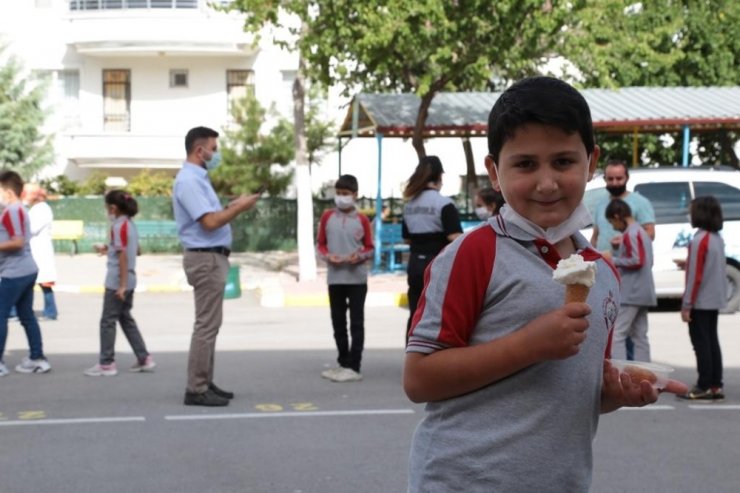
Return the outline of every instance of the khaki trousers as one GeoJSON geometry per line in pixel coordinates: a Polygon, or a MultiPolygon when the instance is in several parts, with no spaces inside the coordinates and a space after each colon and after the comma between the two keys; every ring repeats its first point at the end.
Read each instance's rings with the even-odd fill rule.
{"type": "Polygon", "coordinates": [[[187,391],[194,393],[204,393],[213,379],[216,338],[222,323],[224,290],[229,269],[229,262],[227,257],[218,253],[184,251],[183,264],[188,284],[193,287],[195,306],[195,319],[189,355],[188,366],[187,391]]]}

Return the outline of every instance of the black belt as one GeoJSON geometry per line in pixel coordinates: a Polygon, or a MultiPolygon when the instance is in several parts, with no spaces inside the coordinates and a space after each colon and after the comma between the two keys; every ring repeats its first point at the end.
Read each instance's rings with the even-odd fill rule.
{"type": "Polygon", "coordinates": [[[213,247],[191,248],[187,248],[186,251],[197,252],[204,252],[217,253],[229,257],[231,251],[229,248],[218,246],[220,247],[213,247]]]}

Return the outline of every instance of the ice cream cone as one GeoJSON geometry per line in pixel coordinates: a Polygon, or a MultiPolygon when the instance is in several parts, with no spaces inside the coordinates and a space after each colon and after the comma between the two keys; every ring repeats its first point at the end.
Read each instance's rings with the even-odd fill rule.
{"type": "Polygon", "coordinates": [[[580,284],[570,284],[566,285],[565,298],[565,303],[580,302],[585,302],[588,296],[590,289],[590,287],[580,284]]]}

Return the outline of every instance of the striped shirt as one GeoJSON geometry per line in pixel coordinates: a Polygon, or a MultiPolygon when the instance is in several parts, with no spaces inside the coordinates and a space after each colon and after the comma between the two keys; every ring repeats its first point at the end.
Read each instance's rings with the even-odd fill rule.
{"type": "MultiPolygon", "coordinates": [[[[596,282],[591,289],[587,302],[592,308],[587,336],[578,354],[566,359],[540,362],[474,392],[426,405],[427,414],[415,431],[410,455],[409,492],[446,491],[484,492],[587,492],[591,481],[592,443],[599,419],[603,360],[610,352],[609,344],[618,309],[619,293],[618,274],[582,236],[576,232],[572,237],[582,257],[597,262],[596,282]]],[[[425,288],[413,321],[407,351],[425,353],[486,343],[516,331],[536,318],[564,305],[565,288],[551,278],[560,258],[554,246],[525,232],[497,215],[483,225],[459,237],[436,258],[426,272],[425,288]]]]}
{"type": "Polygon", "coordinates": [[[720,235],[699,229],[693,237],[688,249],[688,257],[686,267],[686,287],[682,302],[682,308],[686,309],[717,310],[725,308],[727,300],[727,285],[725,251],[724,242],[720,235]]]}
{"type": "Polygon", "coordinates": [[[114,220],[110,228],[107,258],[107,269],[105,283],[105,288],[116,290],[120,287],[120,253],[125,252],[127,256],[127,261],[128,273],[126,290],[134,290],[136,286],[136,274],[135,272],[138,249],[138,235],[137,230],[133,222],[126,215],[121,215],[114,220]]]}
{"type": "Polygon", "coordinates": [[[357,253],[363,261],[357,264],[345,263],[338,266],[327,262],[327,284],[367,284],[367,267],[366,262],[373,254],[374,248],[369,220],[354,208],[347,212],[334,208],[324,212],[320,220],[317,238],[317,251],[320,258],[326,261],[331,254],[346,258],[355,253],[357,253]]]}
{"type": "Polygon", "coordinates": [[[0,243],[6,242],[17,237],[25,238],[22,248],[12,251],[0,251],[0,278],[14,278],[27,276],[39,271],[30,251],[30,240],[31,236],[29,215],[19,200],[7,206],[0,214],[0,243]]]}
{"type": "Polygon", "coordinates": [[[642,226],[635,221],[623,232],[623,240],[613,262],[619,270],[621,277],[621,304],[636,306],[657,306],[657,300],[652,272],[653,258],[652,241],[642,226]]]}

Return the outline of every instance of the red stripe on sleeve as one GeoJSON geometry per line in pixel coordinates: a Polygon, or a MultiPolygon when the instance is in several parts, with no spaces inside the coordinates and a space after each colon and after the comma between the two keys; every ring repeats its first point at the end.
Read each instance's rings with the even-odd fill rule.
{"type": "Polygon", "coordinates": [[[21,230],[21,236],[25,237],[26,231],[25,219],[25,215],[22,209],[19,208],[18,211],[20,228],[21,230]]]}
{"type": "Polygon", "coordinates": [[[496,236],[493,228],[481,228],[467,237],[458,248],[449,275],[448,286],[445,292],[442,308],[441,328],[439,338],[440,342],[455,347],[467,346],[471,335],[482,311],[486,293],[492,276],[496,249],[496,236]]]}
{"type": "Polygon", "coordinates": [[[697,257],[696,270],[694,274],[694,282],[692,288],[691,299],[690,301],[692,305],[694,304],[698,295],[699,288],[703,279],[705,264],[706,259],[709,247],[709,241],[710,235],[706,233],[699,243],[697,253],[697,257]]]}
{"type": "Polygon", "coordinates": [[[639,266],[636,268],[641,268],[645,265],[646,257],[645,247],[644,245],[642,231],[640,231],[637,235],[638,248],[639,258],[639,266]]]}
{"type": "Polygon", "coordinates": [[[122,247],[124,248],[127,246],[128,242],[128,221],[124,221],[120,229],[120,236],[122,247]]]}
{"type": "Polygon", "coordinates": [[[361,224],[363,228],[363,247],[360,254],[367,255],[374,251],[374,247],[370,222],[367,217],[363,214],[358,214],[361,224]]]}
{"type": "Polygon", "coordinates": [[[16,236],[14,227],[11,219],[9,210],[5,210],[2,216],[2,224],[4,228],[8,231],[9,238],[13,238],[16,236]]]}
{"type": "Polygon", "coordinates": [[[317,248],[319,255],[325,258],[329,255],[327,240],[326,229],[327,223],[332,214],[335,211],[333,210],[328,210],[323,213],[320,220],[319,229],[317,235],[317,248]]]}

